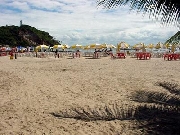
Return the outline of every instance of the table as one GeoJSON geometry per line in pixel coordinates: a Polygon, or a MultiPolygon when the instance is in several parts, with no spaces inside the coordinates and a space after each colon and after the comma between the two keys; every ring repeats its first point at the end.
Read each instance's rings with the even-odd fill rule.
{"type": "Polygon", "coordinates": [[[151,58],[151,53],[147,52],[137,52],[136,55],[137,59],[141,60],[142,59],[146,60],[151,58]]]}
{"type": "Polygon", "coordinates": [[[116,54],[116,58],[124,58],[125,60],[126,56],[125,52],[119,52],[116,54]]]}
{"type": "Polygon", "coordinates": [[[167,60],[165,59],[170,60],[180,60],[180,54],[178,53],[165,53],[163,56],[164,60],[167,60]]]}

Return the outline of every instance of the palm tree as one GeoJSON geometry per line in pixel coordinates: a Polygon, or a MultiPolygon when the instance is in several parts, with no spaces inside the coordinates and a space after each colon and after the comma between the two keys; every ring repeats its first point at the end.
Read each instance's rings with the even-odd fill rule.
{"type": "Polygon", "coordinates": [[[163,25],[166,25],[173,24],[178,27],[180,27],[180,7],[179,1],[175,0],[97,0],[97,6],[100,7],[102,6],[103,8],[108,9],[116,8],[116,7],[124,5],[130,5],[130,6],[131,9],[135,9],[144,13],[149,13],[150,18],[151,17],[155,17],[156,20],[160,19],[163,25]]]}

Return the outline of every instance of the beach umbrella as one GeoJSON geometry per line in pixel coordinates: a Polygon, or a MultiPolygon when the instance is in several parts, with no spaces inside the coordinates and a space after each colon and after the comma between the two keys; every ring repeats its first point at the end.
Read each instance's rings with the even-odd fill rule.
{"type": "Polygon", "coordinates": [[[117,47],[111,44],[109,44],[108,43],[107,48],[115,48],[117,47]]]}
{"type": "Polygon", "coordinates": [[[62,45],[64,49],[69,49],[71,47],[69,45],[65,44],[62,45]]]}
{"type": "Polygon", "coordinates": [[[82,49],[87,50],[91,48],[89,47],[91,46],[87,45],[82,47],[84,48],[82,49]]]}
{"type": "Polygon", "coordinates": [[[42,48],[49,48],[49,46],[42,44],[44,45],[38,45],[42,48]]]}
{"type": "Polygon", "coordinates": [[[142,50],[142,52],[143,52],[147,51],[145,49],[146,47],[144,43],[139,43],[137,44],[136,44],[132,47],[135,49],[142,50]]]}
{"type": "Polygon", "coordinates": [[[129,48],[129,44],[127,44],[127,43],[123,41],[117,44],[117,50],[119,53],[120,49],[124,49],[129,48]]]}
{"type": "Polygon", "coordinates": [[[166,49],[170,48],[172,45],[170,43],[166,43],[164,46],[166,47],[166,49]]]}
{"type": "Polygon", "coordinates": [[[103,43],[105,44],[101,44],[102,48],[115,48],[117,47],[111,44],[109,44],[103,43]]]}
{"type": "Polygon", "coordinates": [[[90,49],[102,49],[104,47],[102,45],[97,43],[94,43],[89,45],[90,49]]]}
{"type": "Polygon", "coordinates": [[[101,48],[108,48],[108,44],[104,43],[100,45],[103,47],[101,48]]]}
{"type": "Polygon", "coordinates": [[[133,48],[136,49],[141,49],[146,47],[144,43],[138,43],[134,45],[133,48]]]}
{"type": "Polygon", "coordinates": [[[122,49],[129,48],[129,44],[127,44],[127,43],[123,41],[117,44],[117,48],[122,49]]]}
{"type": "Polygon", "coordinates": [[[147,48],[153,49],[154,47],[154,43],[153,45],[152,43],[148,45],[147,48]]]}
{"type": "Polygon", "coordinates": [[[174,43],[171,47],[171,52],[175,52],[176,45],[174,43]]]}
{"type": "Polygon", "coordinates": [[[62,45],[55,45],[54,44],[53,49],[64,49],[64,46],[62,45]]]}
{"type": "Polygon", "coordinates": [[[163,43],[159,42],[158,42],[155,47],[157,49],[163,48],[164,47],[163,43]]]}
{"type": "Polygon", "coordinates": [[[70,48],[73,49],[82,49],[83,47],[84,46],[77,44],[72,45],[70,48]]]}
{"type": "Polygon", "coordinates": [[[44,45],[40,45],[35,48],[36,51],[40,50],[42,50],[40,51],[45,50],[49,48],[49,46],[42,44],[44,45]]]}

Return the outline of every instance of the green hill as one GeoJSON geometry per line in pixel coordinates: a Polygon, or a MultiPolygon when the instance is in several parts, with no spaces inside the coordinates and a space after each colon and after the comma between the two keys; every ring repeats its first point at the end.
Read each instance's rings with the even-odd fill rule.
{"type": "Polygon", "coordinates": [[[13,26],[1,26],[0,29],[0,45],[9,45],[10,47],[21,46],[25,47],[28,46],[36,46],[44,43],[44,44],[52,46],[55,44],[60,44],[59,41],[55,40],[48,32],[42,31],[30,26],[26,25],[17,26],[11,25],[13,26]]]}
{"type": "Polygon", "coordinates": [[[177,32],[177,33],[168,39],[165,43],[165,44],[168,43],[172,44],[176,43],[174,44],[180,43],[180,31],[177,32]]]}

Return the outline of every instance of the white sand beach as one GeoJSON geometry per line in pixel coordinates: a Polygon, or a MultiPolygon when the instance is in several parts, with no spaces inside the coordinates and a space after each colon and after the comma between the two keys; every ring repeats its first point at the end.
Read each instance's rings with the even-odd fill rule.
{"type": "Polygon", "coordinates": [[[125,106],[129,104],[135,104],[131,97],[134,92],[139,90],[148,91],[157,91],[166,92],[166,90],[162,87],[155,85],[156,82],[161,81],[166,81],[180,84],[180,61],[166,61],[162,58],[152,58],[149,60],[138,60],[135,58],[130,58],[128,55],[126,59],[112,59],[109,57],[103,57],[99,59],[88,59],[84,57],[72,59],[64,58],[53,58],[55,57],[43,58],[19,57],[10,61],[9,56],[0,57],[0,118],[0,134],[5,135],[43,135],[116,135],[120,134],[123,135],[142,134],[141,129],[132,129],[136,122],[135,120],[120,120],[116,119],[112,120],[92,120],[88,121],[74,118],[56,117],[52,114],[60,112],[64,110],[68,111],[72,108],[77,108],[81,107],[86,109],[90,108],[95,109],[104,106],[110,106],[116,103],[119,106],[125,106]]]}

